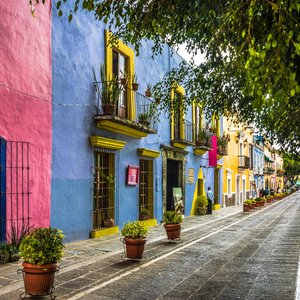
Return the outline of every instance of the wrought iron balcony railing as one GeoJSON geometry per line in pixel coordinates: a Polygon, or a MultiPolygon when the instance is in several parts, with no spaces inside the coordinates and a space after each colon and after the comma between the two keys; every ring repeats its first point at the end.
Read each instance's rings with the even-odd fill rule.
{"type": "Polygon", "coordinates": [[[183,127],[180,123],[182,122],[175,122],[173,126],[174,126],[174,140],[189,144],[193,144],[193,128],[194,126],[192,122],[185,119],[182,119],[183,127]]]}
{"type": "Polygon", "coordinates": [[[146,96],[123,85],[119,81],[115,81],[103,82],[95,82],[96,93],[98,97],[97,102],[97,114],[100,116],[112,116],[116,117],[133,122],[142,126],[148,127],[152,129],[157,130],[157,114],[156,105],[154,101],[146,96]]]}
{"type": "Polygon", "coordinates": [[[221,137],[217,137],[217,154],[220,156],[227,156],[228,154],[228,144],[229,140],[227,136],[223,136],[221,137]]]}
{"type": "Polygon", "coordinates": [[[239,155],[238,158],[238,168],[241,169],[249,169],[250,167],[250,158],[247,156],[243,155],[239,155]]]}
{"type": "Polygon", "coordinates": [[[196,134],[196,139],[195,141],[196,147],[203,148],[211,149],[212,148],[211,139],[212,135],[209,130],[200,128],[196,134]]]}
{"type": "Polygon", "coordinates": [[[274,174],[275,173],[275,169],[271,167],[267,166],[265,167],[264,168],[264,174],[274,174]]]}

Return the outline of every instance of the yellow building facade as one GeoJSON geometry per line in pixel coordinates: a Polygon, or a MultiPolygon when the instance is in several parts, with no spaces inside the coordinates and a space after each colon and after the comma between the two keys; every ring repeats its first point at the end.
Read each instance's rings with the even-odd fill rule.
{"type": "Polygon", "coordinates": [[[253,165],[253,128],[249,126],[238,125],[225,118],[224,117],[223,122],[224,133],[228,135],[230,139],[228,146],[228,155],[224,156],[223,165],[223,200],[222,198],[223,207],[241,204],[246,200],[253,197],[254,185],[254,181],[252,169],[253,165]]]}

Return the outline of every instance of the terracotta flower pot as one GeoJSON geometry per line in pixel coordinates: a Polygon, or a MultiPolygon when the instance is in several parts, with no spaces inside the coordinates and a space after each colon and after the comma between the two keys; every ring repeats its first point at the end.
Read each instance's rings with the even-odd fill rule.
{"type": "Polygon", "coordinates": [[[115,115],[116,113],[116,106],[117,108],[116,104],[107,104],[102,106],[103,114],[106,115],[115,115]]]}
{"type": "Polygon", "coordinates": [[[164,224],[164,226],[166,230],[167,236],[169,240],[174,240],[180,238],[181,228],[181,224],[164,224]]]}
{"type": "Polygon", "coordinates": [[[133,91],[137,91],[139,86],[139,84],[137,83],[132,83],[132,89],[133,91]]]}
{"type": "Polygon", "coordinates": [[[250,206],[248,204],[244,204],[243,207],[243,211],[246,212],[250,212],[250,206]]]}
{"type": "Polygon", "coordinates": [[[54,279],[55,274],[58,269],[58,263],[47,264],[41,265],[32,264],[25,262],[22,263],[23,269],[23,275],[25,290],[26,294],[35,296],[38,295],[44,295],[51,294],[53,289],[54,279]]]}
{"type": "Polygon", "coordinates": [[[124,240],[126,247],[126,256],[127,258],[136,259],[141,259],[144,251],[144,246],[146,242],[146,239],[136,239],[124,238],[124,240]]]}

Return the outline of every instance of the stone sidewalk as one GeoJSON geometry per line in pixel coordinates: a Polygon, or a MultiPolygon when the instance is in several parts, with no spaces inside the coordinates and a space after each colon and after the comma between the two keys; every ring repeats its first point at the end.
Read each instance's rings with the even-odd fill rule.
{"type": "MultiPolygon", "coordinates": [[[[100,260],[104,260],[108,257],[120,253],[120,259],[124,252],[123,244],[121,241],[122,236],[120,234],[94,239],[81,240],[77,242],[67,243],[65,249],[65,253],[61,262],[60,263],[60,274],[74,270],[75,270],[82,266],[88,265],[100,260]]],[[[182,231],[183,232],[205,225],[236,214],[242,214],[242,206],[240,205],[214,210],[212,215],[198,216],[193,216],[187,217],[183,220],[182,231]]],[[[22,275],[17,273],[17,271],[20,267],[22,260],[16,262],[3,265],[0,265],[0,299],[4,299],[2,295],[24,286],[23,285],[22,275]]],[[[162,224],[149,228],[149,232],[147,238],[147,244],[166,239],[166,235],[165,230],[162,224]]]]}

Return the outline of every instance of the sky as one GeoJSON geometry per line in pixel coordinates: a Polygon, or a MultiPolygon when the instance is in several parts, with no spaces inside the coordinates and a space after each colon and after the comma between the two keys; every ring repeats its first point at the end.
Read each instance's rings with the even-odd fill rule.
{"type": "MultiPolygon", "coordinates": [[[[178,52],[178,54],[182,56],[185,60],[189,61],[191,59],[192,55],[191,55],[187,52],[185,48],[185,44],[184,44],[180,46],[177,52],[178,52]]],[[[204,54],[198,53],[195,57],[195,63],[198,64],[204,61],[204,54]]]]}

